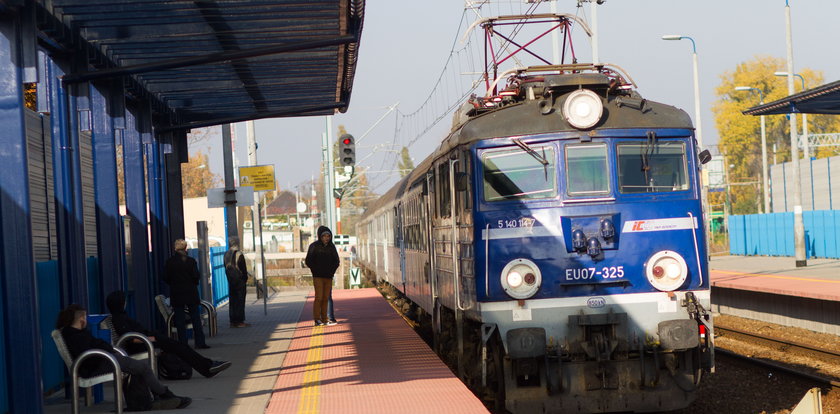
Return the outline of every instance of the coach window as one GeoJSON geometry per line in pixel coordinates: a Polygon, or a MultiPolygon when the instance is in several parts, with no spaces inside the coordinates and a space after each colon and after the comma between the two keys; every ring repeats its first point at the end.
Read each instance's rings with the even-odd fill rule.
{"type": "Polygon", "coordinates": [[[557,192],[555,150],[550,146],[532,146],[532,153],[518,149],[485,152],[482,156],[484,201],[498,201],[522,199],[535,199],[554,198],[557,192]]]}
{"type": "Polygon", "coordinates": [[[687,166],[684,143],[676,141],[660,141],[655,143],[638,142],[619,144],[617,148],[619,175],[618,173],[619,191],[623,193],[670,192],[689,190],[689,185],[687,179],[687,166]]]}
{"type": "Polygon", "coordinates": [[[607,148],[605,144],[594,144],[592,145],[566,145],[565,149],[566,155],[566,161],[567,193],[572,196],[605,194],[609,192],[609,171],[607,161],[607,148]]]}
{"type": "Polygon", "coordinates": [[[451,194],[450,196],[449,167],[448,162],[444,162],[438,166],[438,180],[437,195],[439,202],[439,217],[449,217],[451,214],[450,202],[451,194]]]}

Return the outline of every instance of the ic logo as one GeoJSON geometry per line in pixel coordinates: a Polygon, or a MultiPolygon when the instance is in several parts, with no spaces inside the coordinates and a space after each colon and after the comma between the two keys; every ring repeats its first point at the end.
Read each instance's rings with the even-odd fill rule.
{"type": "Polygon", "coordinates": [[[643,231],[644,229],[643,224],[646,222],[644,221],[636,221],[633,226],[632,231],[643,231]]]}
{"type": "Polygon", "coordinates": [[[600,297],[592,297],[594,298],[589,298],[587,301],[587,307],[592,308],[601,308],[605,306],[606,305],[606,301],[604,298],[600,297]]]}

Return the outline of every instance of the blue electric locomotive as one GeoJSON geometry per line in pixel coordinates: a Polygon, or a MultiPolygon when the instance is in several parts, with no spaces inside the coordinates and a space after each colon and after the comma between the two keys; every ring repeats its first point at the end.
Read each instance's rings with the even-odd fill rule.
{"type": "Polygon", "coordinates": [[[416,306],[417,318],[433,333],[438,351],[452,358],[463,381],[511,412],[652,412],[679,409],[692,402],[703,371],[713,371],[714,362],[706,244],[702,215],[699,156],[690,118],[683,110],[641,98],[620,70],[604,65],[572,64],[531,67],[511,72],[504,87],[468,102],[455,116],[452,131],[438,149],[365,212],[357,229],[359,258],[366,270],[400,291],[416,306]]]}

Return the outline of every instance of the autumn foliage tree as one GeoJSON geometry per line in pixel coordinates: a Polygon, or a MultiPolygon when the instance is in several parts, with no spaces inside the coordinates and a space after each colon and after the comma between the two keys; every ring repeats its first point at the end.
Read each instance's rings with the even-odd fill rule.
{"type": "MultiPolygon", "coordinates": [[[[785,59],[768,56],[758,56],[751,60],[740,64],[731,72],[721,74],[721,82],[716,90],[717,98],[712,107],[719,136],[719,151],[725,158],[725,166],[728,170],[732,208],[732,214],[746,214],[757,213],[761,205],[762,173],[760,117],[743,115],[742,111],[760,104],[759,94],[754,91],[735,91],[737,86],[748,86],[762,91],[765,103],[788,97],[787,78],[773,75],[777,71],[786,71],[785,59]]],[[[789,122],[786,114],[765,116],[768,165],[773,164],[774,156],[778,163],[790,160],[790,147],[789,122]]],[[[808,115],[809,133],[819,133],[840,132],[840,123],[834,116],[820,115],[808,115]]],[[[822,72],[809,69],[802,69],[797,71],[805,80],[806,89],[824,84],[822,72]]],[[[822,157],[834,154],[827,151],[818,151],[815,156],[822,157]]],[[[796,92],[801,92],[801,81],[796,78],[796,92]]],[[[801,134],[801,117],[796,127],[801,134]]],[[[714,197],[724,197],[720,194],[714,197]]]]}
{"type": "Polygon", "coordinates": [[[398,168],[400,177],[404,177],[410,174],[410,172],[414,169],[414,165],[413,160],[410,156],[409,152],[408,147],[403,146],[400,152],[400,159],[398,160],[397,167],[398,168]]]}
{"type": "Polygon", "coordinates": [[[187,198],[206,197],[208,189],[220,186],[221,179],[210,171],[209,164],[209,156],[199,151],[196,154],[189,157],[189,162],[181,165],[183,197],[187,198]]]}

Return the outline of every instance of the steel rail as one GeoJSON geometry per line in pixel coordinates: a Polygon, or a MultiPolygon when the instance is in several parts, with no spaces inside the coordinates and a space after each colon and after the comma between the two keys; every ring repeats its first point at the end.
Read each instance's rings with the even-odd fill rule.
{"type": "Polygon", "coordinates": [[[793,369],[783,365],[781,363],[771,362],[743,355],[717,347],[715,353],[720,354],[767,368],[779,371],[811,381],[821,384],[837,388],[840,388],[840,382],[823,377],[793,369]]]}
{"type": "Polygon", "coordinates": [[[830,357],[840,358],[840,352],[835,351],[797,342],[744,331],[733,328],[717,325],[714,328],[717,334],[733,333],[737,335],[746,336],[772,343],[790,346],[800,348],[820,354],[824,354],[830,357]]]}

